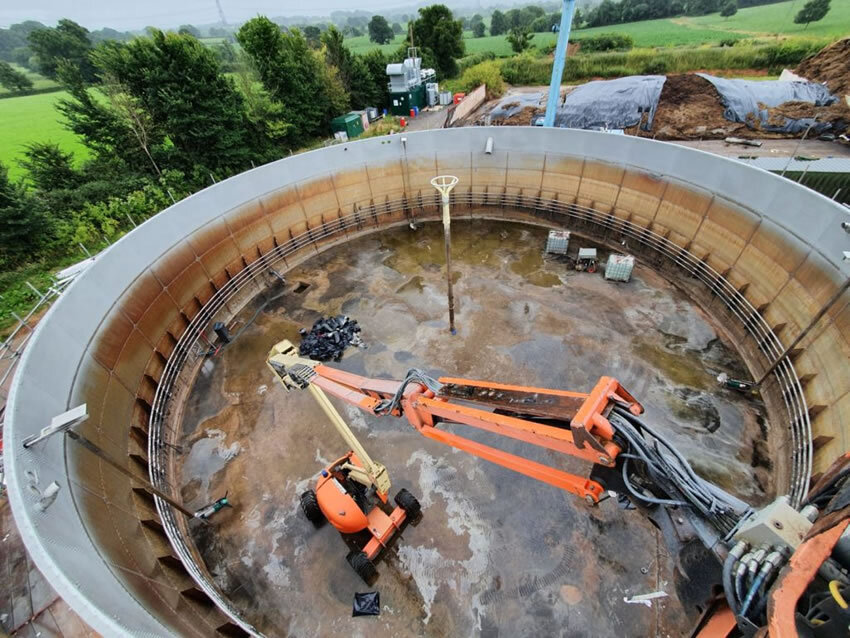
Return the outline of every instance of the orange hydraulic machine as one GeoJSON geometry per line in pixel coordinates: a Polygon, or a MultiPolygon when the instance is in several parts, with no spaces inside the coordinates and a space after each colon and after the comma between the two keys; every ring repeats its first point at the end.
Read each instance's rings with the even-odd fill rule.
{"type": "Polygon", "coordinates": [[[375,415],[405,416],[420,434],[573,493],[596,505],[606,490],[599,482],[547,466],[436,428],[440,422],[460,423],[613,468],[622,447],[614,441],[614,430],[606,416],[616,404],[636,416],[644,409],[613,378],[603,377],[590,394],[444,378],[436,381],[413,369],[403,381],[369,379],[299,357],[296,349],[287,339],[273,346],[266,363],[286,389],[308,388],[351,449],[348,453],[321,471],[316,488],[301,494],[302,510],[316,526],[327,520],[344,535],[368,530],[372,537],[361,550],[349,553],[348,562],[367,582],[376,574],[373,561],[406,519],[418,515],[421,505],[406,489],[394,497],[398,506],[388,515],[383,508],[390,490],[390,481],[385,466],[372,460],[324,393],[332,394],[375,415]],[[375,495],[380,502],[372,505],[375,495]]]}

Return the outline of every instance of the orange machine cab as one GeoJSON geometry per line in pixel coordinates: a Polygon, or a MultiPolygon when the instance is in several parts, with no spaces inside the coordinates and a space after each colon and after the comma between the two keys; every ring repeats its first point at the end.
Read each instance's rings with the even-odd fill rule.
{"type": "MultiPolygon", "coordinates": [[[[368,520],[366,515],[335,477],[327,469],[323,469],[318,481],[316,489],[316,495],[319,506],[327,520],[342,533],[354,534],[368,527],[368,520]]],[[[347,455],[334,463],[331,467],[341,464],[349,460],[347,455]]]]}

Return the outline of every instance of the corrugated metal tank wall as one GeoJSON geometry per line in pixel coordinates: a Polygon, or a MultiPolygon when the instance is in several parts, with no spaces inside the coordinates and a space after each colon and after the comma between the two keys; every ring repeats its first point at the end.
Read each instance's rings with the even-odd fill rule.
{"type": "MultiPolygon", "coordinates": [[[[85,401],[91,417],[80,429],[139,476],[147,476],[147,430],[153,398],[166,362],[190,320],[226,282],[271,249],[301,236],[306,244],[281,269],[345,238],[352,230],[320,239],[322,227],[364,209],[379,227],[406,222],[409,214],[396,204],[406,195],[413,216],[435,214],[431,177],[448,172],[461,178],[454,195],[460,201],[474,194],[476,205],[454,206],[455,216],[499,216],[536,223],[549,203],[575,204],[645,228],[697,257],[727,278],[755,307],[786,344],[793,339],[848,275],[841,268],[841,209],[824,198],[757,169],[688,149],[634,138],[566,130],[473,128],[437,131],[374,139],[295,156],[227,180],[168,209],[118,242],[70,289],[43,320],[19,370],[7,418],[8,449],[14,447],[16,457],[7,461],[14,512],[35,560],[57,589],[98,630],[109,635],[203,635],[235,629],[218,609],[210,605],[172,555],[152,501],[115,470],[57,439],[20,453],[20,440],[48,423],[52,416],[85,401]],[[26,492],[27,470],[37,470],[39,486],[54,478],[64,489],[45,515],[35,511],[35,497],[26,492]],[[504,202],[534,200],[539,213],[504,202]],[[487,136],[495,137],[495,152],[483,154],[487,136]]],[[[850,417],[850,311],[846,295],[801,344],[795,362],[813,421],[815,473],[850,447],[845,425],[850,417]]],[[[784,428],[776,427],[773,434],[779,485],[787,483],[791,452],[784,428]]],[[[264,286],[256,280],[228,302],[227,312],[233,314],[264,286]]],[[[743,346],[750,365],[757,370],[766,367],[755,346],[743,346]]],[[[775,396],[771,421],[778,426],[788,419],[775,396]]],[[[723,315],[707,293],[702,300],[710,311],[723,315]]]]}

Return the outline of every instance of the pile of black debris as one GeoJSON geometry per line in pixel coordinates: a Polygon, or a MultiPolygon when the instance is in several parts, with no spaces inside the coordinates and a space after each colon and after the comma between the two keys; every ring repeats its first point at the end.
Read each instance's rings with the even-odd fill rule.
{"type": "Polygon", "coordinates": [[[365,347],[360,336],[361,329],[357,322],[344,315],[333,317],[322,317],[317,320],[309,332],[304,329],[299,331],[303,337],[299,350],[300,355],[317,361],[339,361],[342,357],[344,350],[350,345],[365,347]]]}

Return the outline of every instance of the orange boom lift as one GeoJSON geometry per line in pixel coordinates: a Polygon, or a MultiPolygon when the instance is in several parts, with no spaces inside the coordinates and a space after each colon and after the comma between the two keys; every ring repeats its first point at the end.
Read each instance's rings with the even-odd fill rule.
{"type": "Polygon", "coordinates": [[[384,466],[372,460],[325,395],[329,393],[374,415],[403,416],[425,436],[575,494],[595,505],[606,490],[599,482],[526,459],[438,428],[441,421],[462,424],[580,458],[589,462],[613,468],[622,447],[614,441],[614,429],[606,417],[615,405],[639,416],[644,409],[615,379],[603,376],[589,394],[444,377],[436,382],[412,370],[403,381],[370,379],[299,357],[296,348],[286,339],[273,347],[266,362],[286,389],[308,388],[352,450],[322,471],[315,489],[301,495],[302,508],[309,519],[318,525],[325,519],[346,535],[368,530],[373,538],[360,551],[349,554],[348,561],[367,582],[375,573],[373,560],[406,519],[419,513],[419,502],[404,489],[395,498],[398,507],[388,515],[379,504],[370,508],[369,497],[374,495],[385,505],[391,484],[384,466]]]}

